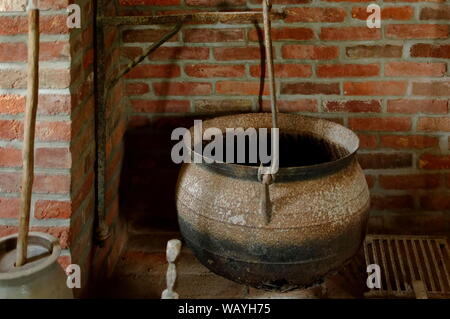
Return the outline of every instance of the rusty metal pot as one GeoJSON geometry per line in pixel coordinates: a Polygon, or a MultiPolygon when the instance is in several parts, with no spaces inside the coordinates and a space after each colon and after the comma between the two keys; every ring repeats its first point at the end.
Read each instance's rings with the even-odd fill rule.
{"type": "MultiPolygon", "coordinates": [[[[183,164],[177,186],[177,206],[180,229],[186,242],[201,263],[214,272],[231,280],[258,288],[283,290],[310,286],[319,282],[328,274],[338,269],[356,253],[364,240],[370,203],[368,187],[363,173],[356,159],[359,139],[351,130],[330,121],[290,114],[279,114],[278,123],[281,132],[288,134],[313,136],[338,151],[333,160],[313,165],[294,167],[280,167],[274,183],[269,186],[271,209],[271,217],[268,223],[260,209],[262,187],[258,177],[258,167],[225,163],[197,163],[183,164]]],[[[225,132],[225,128],[270,128],[272,122],[269,112],[218,117],[203,123],[203,131],[210,127],[215,127],[225,132]]]]}
{"type": "Polygon", "coordinates": [[[52,236],[44,233],[34,232],[30,232],[28,238],[28,262],[24,265],[20,267],[15,267],[17,238],[16,234],[0,239],[0,299],[72,299],[73,295],[72,290],[68,288],[66,283],[67,277],[57,260],[60,255],[61,251],[59,240],[52,236]]]}

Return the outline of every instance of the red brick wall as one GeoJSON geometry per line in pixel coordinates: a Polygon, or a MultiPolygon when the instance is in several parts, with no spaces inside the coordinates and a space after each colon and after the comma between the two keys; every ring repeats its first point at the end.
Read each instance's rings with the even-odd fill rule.
{"type": "MultiPolygon", "coordinates": [[[[71,199],[74,184],[71,174],[73,160],[72,151],[73,122],[75,102],[72,97],[70,91],[75,79],[71,73],[71,35],[65,23],[67,15],[62,9],[67,7],[67,1],[40,1],[40,8],[44,10],[41,17],[40,85],[36,139],[36,165],[32,207],[32,229],[48,232],[60,238],[63,251],[62,263],[70,263],[69,244],[71,240],[70,231],[70,219],[76,210],[71,199]]],[[[0,12],[0,236],[17,232],[22,160],[21,155],[26,88],[27,33],[28,29],[26,12],[0,12]]],[[[1,10],[18,9],[1,7],[1,10]]]]}
{"type": "MultiPolygon", "coordinates": [[[[447,231],[450,224],[450,120],[448,100],[450,95],[449,63],[450,53],[449,30],[450,6],[439,0],[431,2],[414,0],[378,2],[382,9],[382,29],[370,29],[366,27],[366,9],[370,1],[312,0],[274,0],[274,10],[284,10],[287,18],[273,23],[273,37],[280,110],[328,118],[338,121],[358,132],[361,138],[360,161],[366,172],[373,196],[372,225],[375,232],[390,229],[408,232],[447,231]]],[[[158,117],[182,116],[187,113],[217,113],[225,111],[257,111],[262,103],[267,111],[267,89],[260,86],[261,30],[250,24],[196,25],[190,24],[127,76],[125,91],[130,98],[131,126],[143,125],[158,117]]],[[[123,15],[160,14],[187,11],[229,9],[260,9],[260,0],[157,0],[118,0],[123,15]]],[[[164,33],[168,27],[145,26],[141,27],[125,27],[122,31],[123,50],[122,55],[125,61],[135,56],[164,33]]]]}
{"type": "MultiPolygon", "coordinates": [[[[81,266],[83,289],[90,278],[90,271],[105,273],[103,266],[115,246],[108,243],[104,248],[98,248],[93,244],[95,205],[95,110],[94,87],[94,2],[89,0],[51,0],[38,0],[41,11],[40,80],[36,149],[36,176],[34,186],[31,224],[33,229],[51,233],[60,239],[63,250],[61,261],[63,265],[74,263],[81,266]],[[82,20],[81,29],[68,29],[66,21],[68,15],[66,9],[70,2],[81,6],[82,20]]],[[[24,113],[26,90],[26,68],[27,16],[25,12],[0,12],[0,236],[16,232],[20,192],[22,128],[24,113]]],[[[0,10],[18,9],[0,6],[0,10]]],[[[75,290],[77,295],[83,294],[84,290],[75,290]]]]}

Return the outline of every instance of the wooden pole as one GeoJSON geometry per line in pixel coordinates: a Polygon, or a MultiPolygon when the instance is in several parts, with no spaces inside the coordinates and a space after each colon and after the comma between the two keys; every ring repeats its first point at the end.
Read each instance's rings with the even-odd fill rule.
{"type": "Polygon", "coordinates": [[[22,174],[22,188],[19,227],[19,232],[17,246],[16,267],[20,267],[26,263],[27,257],[28,235],[29,229],[30,211],[33,181],[34,179],[34,146],[37,106],[38,102],[39,75],[39,9],[29,9],[28,16],[29,27],[28,44],[28,75],[26,104],[24,130],[24,138],[22,156],[23,163],[22,174]]]}

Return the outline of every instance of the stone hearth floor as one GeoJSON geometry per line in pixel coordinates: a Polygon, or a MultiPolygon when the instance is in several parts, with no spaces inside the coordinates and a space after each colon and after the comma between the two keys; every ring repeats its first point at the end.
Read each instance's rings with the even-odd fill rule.
{"type": "MultiPolygon", "coordinates": [[[[183,298],[189,299],[206,298],[219,298],[223,299],[244,298],[362,298],[362,291],[359,283],[365,284],[365,278],[361,277],[361,267],[357,268],[354,263],[344,268],[338,273],[329,277],[322,285],[303,290],[299,290],[282,293],[259,290],[235,283],[219,276],[211,272],[197,261],[190,249],[184,246],[177,262],[177,270],[178,276],[175,291],[183,298]]],[[[165,288],[165,275],[167,267],[165,252],[167,241],[171,239],[180,239],[180,233],[165,231],[159,232],[131,233],[127,246],[118,263],[112,276],[99,297],[104,298],[160,298],[162,292],[165,288]]]]}

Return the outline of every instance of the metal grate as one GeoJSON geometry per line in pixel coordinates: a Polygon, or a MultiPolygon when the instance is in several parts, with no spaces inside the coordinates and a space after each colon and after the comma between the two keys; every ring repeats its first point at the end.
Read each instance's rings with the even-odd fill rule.
{"type": "Polygon", "coordinates": [[[422,281],[429,298],[450,298],[450,251],[446,237],[422,236],[382,235],[367,235],[364,246],[364,251],[366,264],[378,264],[381,269],[381,288],[371,290],[364,295],[367,297],[393,297],[414,298],[413,281],[422,281]]]}

